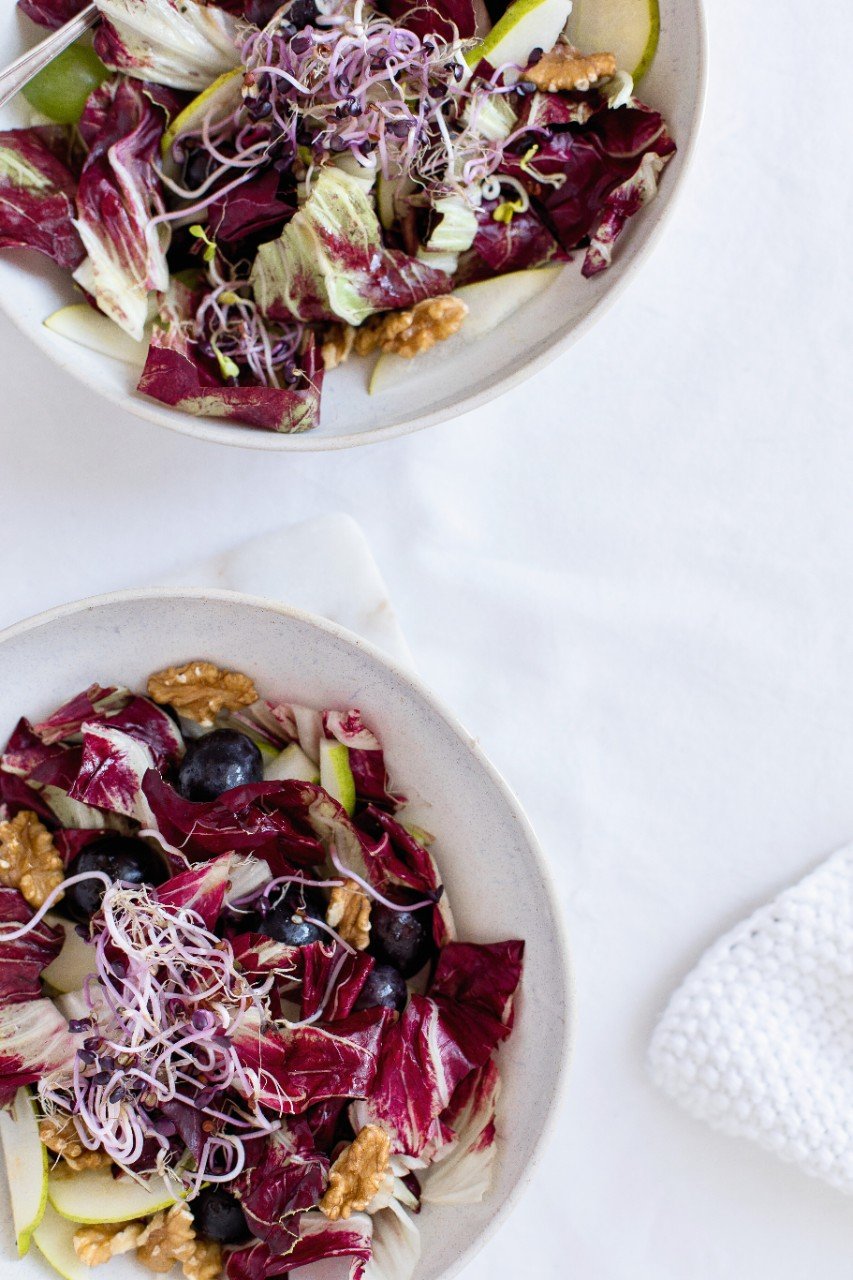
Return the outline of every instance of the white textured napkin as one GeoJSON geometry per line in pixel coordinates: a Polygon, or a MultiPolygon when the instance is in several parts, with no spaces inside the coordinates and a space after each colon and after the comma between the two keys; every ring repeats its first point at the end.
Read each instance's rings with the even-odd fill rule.
{"type": "Polygon", "coordinates": [[[758,911],[711,947],[673,996],[652,1038],[649,1054],[650,1072],[658,1085],[695,1116],[728,1133],[746,1136],[841,1190],[853,1193],[853,848],[842,849],[801,882],[758,911]]]}
{"type": "Polygon", "coordinates": [[[413,659],[393,609],[386,586],[361,527],[345,513],[334,513],[279,529],[244,542],[233,550],[195,561],[157,582],[158,586],[196,586],[228,589],[265,597],[316,614],[352,630],[404,664],[413,666],[413,659]]]}

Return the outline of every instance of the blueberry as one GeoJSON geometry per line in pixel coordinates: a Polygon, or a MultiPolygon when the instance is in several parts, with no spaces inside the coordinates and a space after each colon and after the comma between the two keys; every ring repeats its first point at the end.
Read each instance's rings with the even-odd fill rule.
{"type": "Polygon", "coordinates": [[[219,729],[193,740],[189,743],[178,773],[178,788],[185,798],[192,801],[212,800],[227,791],[239,786],[260,781],[263,777],[263,762],[259,749],[247,735],[233,730],[219,729]]]}
{"type": "Polygon", "coordinates": [[[325,916],[325,902],[319,894],[294,884],[264,919],[259,928],[264,934],[288,946],[305,946],[321,939],[324,931],[305,917],[312,916],[322,920],[325,916]]]}
{"type": "Polygon", "coordinates": [[[375,902],[372,907],[370,951],[382,965],[394,966],[406,979],[412,976],[426,964],[433,951],[430,911],[428,907],[426,916],[422,911],[394,910],[375,902]]]}
{"type": "MultiPolygon", "coordinates": [[[[113,881],[119,880],[135,884],[160,885],[168,876],[168,871],[162,859],[150,846],[140,839],[116,835],[109,835],[95,841],[83,849],[69,864],[67,873],[69,878],[81,873],[93,871],[103,872],[113,881]]],[[[105,889],[102,881],[93,879],[72,885],[65,893],[63,905],[73,919],[86,922],[99,910],[105,889]]]]}
{"type": "Polygon", "coordinates": [[[202,1189],[190,1204],[196,1229],[203,1238],[222,1244],[236,1244],[247,1240],[251,1235],[242,1206],[235,1196],[220,1188],[211,1186],[202,1189]]]}
{"type": "Polygon", "coordinates": [[[408,991],[405,980],[399,970],[389,965],[377,965],[370,972],[354,1006],[356,1011],[382,1006],[402,1012],[408,1000],[408,991]]]}

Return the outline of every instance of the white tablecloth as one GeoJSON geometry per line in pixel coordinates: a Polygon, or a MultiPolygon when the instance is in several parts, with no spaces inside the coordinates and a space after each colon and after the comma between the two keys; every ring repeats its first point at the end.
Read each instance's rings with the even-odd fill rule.
{"type": "Polygon", "coordinates": [[[853,1208],[847,1199],[747,1144],[715,1134],[667,1102],[645,1078],[642,1059],[654,1020],[672,988],[711,940],[853,835],[853,445],[850,427],[851,132],[850,74],[853,10],[840,0],[807,11],[799,3],[711,4],[711,91],[704,135],[683,203],[663,244],[623,300],[575,350],[497,404],[408,440],[338,455],[275,458],[202,446],[114,412],[53,370],[2,320],[0,622],[74,597],[161,577],[197,555],[200,543],[220,552],[253,534],[332,509],[353,513],[368,534],[420,671],[459,713],[517,789],[553,861],[570,926],[579,988],[579,1022],[572,1087],[553,1147],[512,1220],[465,1275],[471,1280],[570,1275],[582,1280],[850,1279],[853,1208]]]}

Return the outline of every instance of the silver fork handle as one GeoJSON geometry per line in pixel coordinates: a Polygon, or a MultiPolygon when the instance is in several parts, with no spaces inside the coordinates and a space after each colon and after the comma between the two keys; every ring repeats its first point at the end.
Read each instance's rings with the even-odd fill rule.
{"type": "Polygon", "coordinates": [[[60,53],[94,25],[99,15],[97,5],[91,2],[81,12],[22,55],[0,72],[0,108],[14,96],[39,72],[60,53]]]}

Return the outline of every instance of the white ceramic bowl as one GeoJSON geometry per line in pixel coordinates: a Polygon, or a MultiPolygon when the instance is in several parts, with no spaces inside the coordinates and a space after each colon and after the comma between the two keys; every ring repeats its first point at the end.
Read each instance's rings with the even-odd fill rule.
{"type": "MultiPolygon", "coordinates": [[[[586,331],[631,278],[664,227],[691,155],[702,109],[705,79],[705,39],[701,0],[661,0],[661,39],[656,59],[640,90],[644,100],[663,112],[680,150],[663,175],[659,196],[633,221],[619,243],[612,267],[593,280],[584,282],[579,273],[582,255],[564,269],[556,284],[524,308],[522,316],[508,321],[428,374],[414,378],[403,388],[371,396],[367,393],[364,361],[351,362],[325,379],[321,426],[303,435],[283,435],[192,417],[136,395],[133,371],[120,363],[77,346],[43,328],[44,318],[75,295],[69,278],[37,254],[7,251],[0,254],[0,306],[60,367],[121,408],[162,425],[202,439],[244,447],[285,451],[315,451],[378,441],[411,432],[477,407],[540,369],[586,331]]],[[[9,3],[0,19],[0,66],[34,39],[35,31],[9,3]]],[[[20,121],[14,103],[2,116],[3,128],[20,121]]]]}
{"type": "MultiPolygon", "coordinates": [[[[478,942],[520,937],[526,941],[525,969],[515,1030],[498,1055],[504,1085],[499,1116],[500,1142],[493,1189],[481,1205],[452,1208],[426,1206],[420,1217],[424,1248],[416,1280],[445,1280],[458,1271],[502,1220],[525,1183],[557,1105],[568,1056],[572,1001],[567,955],[559,915],[538,844],[516,800],[470,736],[416,679],[357,637],[332,624],[262,600],[225,592],[153,590],[121,593],[62,607],[0,632],[0,737],[4,742],[19,716],[40,716],[94,681],[143,687],[150,671],[199,656],[249,673],[264,694],[323,707],[359,706],[383,739],[393,780],[417,803],[417,818],[437,836],[436,854],[462,938],[478,942]]],[[[46,1280],[49,1270],[34,1251],[14,1271],[21,1280],[46,1280]]],[[[0,1209],[10,1259],[9,1214],[0,1209]]],[[[105,1280],[124,1272],[111,1266],[105,1280]]]]}

